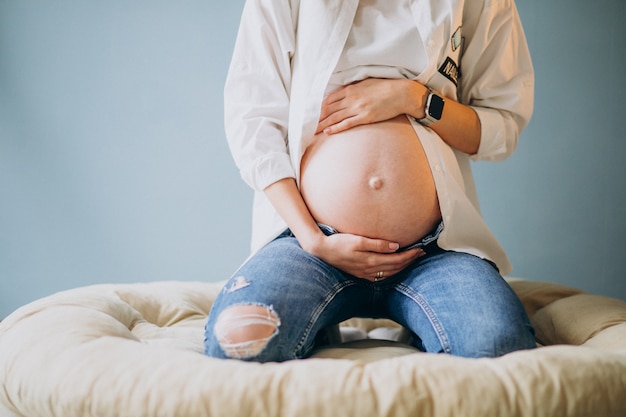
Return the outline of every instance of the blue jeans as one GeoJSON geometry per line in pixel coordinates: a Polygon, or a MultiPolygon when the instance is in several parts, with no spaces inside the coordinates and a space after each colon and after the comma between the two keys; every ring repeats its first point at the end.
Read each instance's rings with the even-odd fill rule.
{"type": "MultiPolygon", "coordinates": [[[[288,230],[247,261],[225,286],[213,305],[205,329],[205,352],[208,356],[266,362],[305,358],[311,354],[324,330],[352,317],[388,318],[409,329],[412,335],[411,344],[423,352],[444,353],[467,357],[495,357],[517,350],[535,348],[534,332],[521,302],[492,263],[469,254],[443,250],[437,246],[436,241],[422,243],[426,254],[397,274],[377,282],[372,282],[349,275],[304,251],[288,230]]],[[[323,229],[327,234],[333,231],[323,229]]]]}

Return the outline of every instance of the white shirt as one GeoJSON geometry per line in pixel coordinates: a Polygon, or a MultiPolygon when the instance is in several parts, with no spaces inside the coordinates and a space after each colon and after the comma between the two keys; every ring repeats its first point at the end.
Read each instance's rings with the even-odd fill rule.
{"type": "MultiPolygon", "coordinates": [[[[325,92],[342,54],[356,15],[359,0],[246,0],[225,89],[225,128],[231,152],[244,180],[255,190],[251,252],[256,251],[288,227],[261,191],[280,179],[292,177],[299,181],[300,160],[316,129],[325,92]]],[[[417,54],[425,58],[424,68],[415,79],[448,97],[470,106],[476,111],[481,123],[481,140],[479,150],[471,159],[497,161],[510,156],[516,147],[519,134],[529,121],[533,107],[534,73],[521,23],[513,0],[412,0],[409,6],[422,42],[415,46],[417,54]],[[457,80],[455,68],[458,64],[463,70],[457,80]]],[[[468,155],[452,149],[432,130],[412,121],[424,148],[435,180],[445,228],[437,242],[442,248],[470,253],[496,262],[502,274],[510,273],[511,266],[505,253],[482,219],[479,207],[468,155]]]]}
{"type": "Polygon", "coordinates": [[[427,64],[427,56],[423,53],[407,53],[407,51],[420,51],[416,47],[422,44],[408,0],[360,0],[351,29],[344,46],[343,51],[326,89],[327,94],[338,88],[366,78],[376,78],[395,79],[399,78],[414,79],[423,71],[427,64]]]}

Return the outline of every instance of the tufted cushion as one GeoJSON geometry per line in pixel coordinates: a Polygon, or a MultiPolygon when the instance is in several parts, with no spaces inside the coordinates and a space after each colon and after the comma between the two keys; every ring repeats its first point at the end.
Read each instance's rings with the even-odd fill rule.
{"type": "MultiPolygon", "coordinates": [[[[22,307],[0,323],[0,416],[32,417],[119,416],[127,417],[274,416],[512,416],[626,416],[626,302],[587,294],[578,290],[553,284],[513,279],[510,284],[520,296],[533,321],[540,342],[551,346],[513,353],[497,359],[469,359],[416,352],[413,348],[389,341],[360,340],[319,350],[311,359],[275,364],[259,364],[209,358],[202,355],[203,323],[221,284],[182,282],[92,286],[59,293],[22,307]]],[[[377,328],[397,326],[389,321],[354,319],[344,324],[368,332],[377,328]]]]}
{"type": "MultiPolygon", "coordinates": [[[[565,298],[559,299],[538,310],[533,317],[533,324],[536,330],[536,337],[541,343],[550,345],[557,344],[565,344],[582,345],[602,331],[609,328],[626,322],[626,303],[620,300],[588,294],[578,294],[565,298]]],[[[617,348],[624,347],[626,340],[617,338],[610,345],[606,344],[605,348],[612,347],[617,348]]]]}

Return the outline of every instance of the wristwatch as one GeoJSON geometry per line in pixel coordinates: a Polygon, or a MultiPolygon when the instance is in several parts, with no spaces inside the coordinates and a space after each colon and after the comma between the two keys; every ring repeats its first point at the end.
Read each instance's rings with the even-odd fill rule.
{"type": "Polygon", "coordinates": [[[426,102],[425,109],[425,117],[421,119],[416,119],[417,121],[425,126],[428,126],[440,120],[442,116],[445,102],[443,98],[429,88],[428,92],[429,92],[426,102]]]}

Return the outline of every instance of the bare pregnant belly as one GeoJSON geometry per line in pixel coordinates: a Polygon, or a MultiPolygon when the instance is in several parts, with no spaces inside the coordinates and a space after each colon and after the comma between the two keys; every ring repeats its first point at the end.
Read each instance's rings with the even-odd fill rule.
{"type": "Polygon", "coordinates": [[[435,185],[425,153],[413,128],[406,117],[402,115],[388,121],[356,127],[344,132],[328,136],[322,133],[316,136],[304,154],[301,166],[301,192],[308,207],[316,221],[332,226],[340,232],[390,240],[404,246],[414,243],[434,228],[441,218],[435,185]]]}

